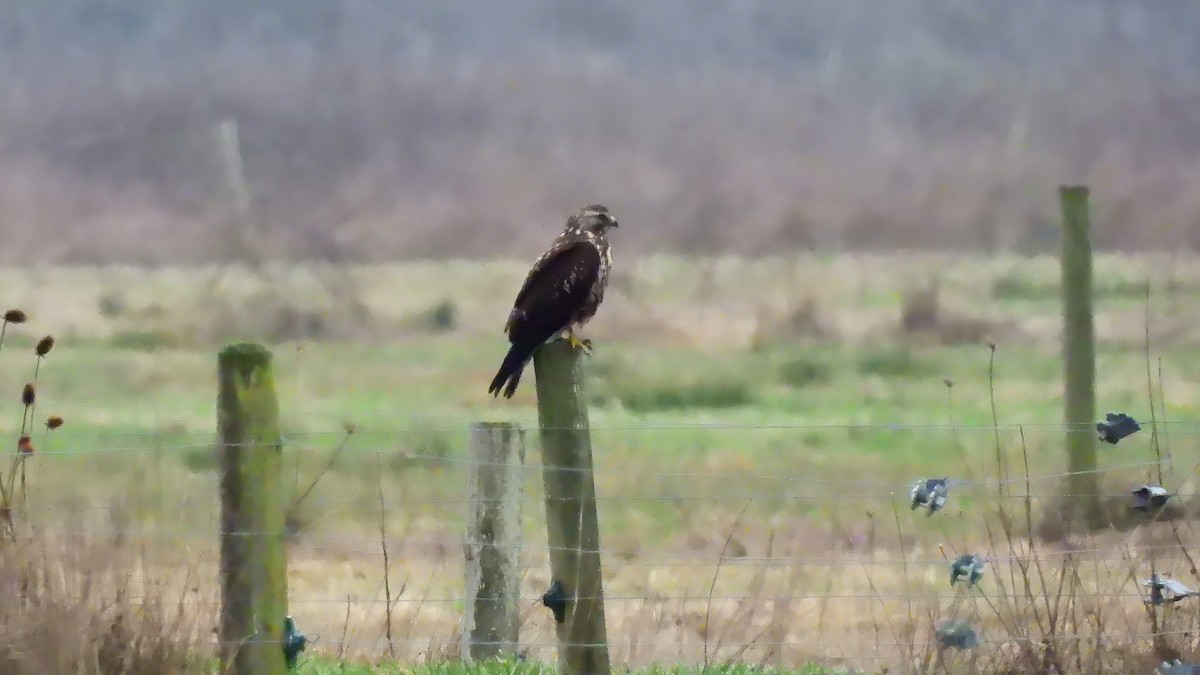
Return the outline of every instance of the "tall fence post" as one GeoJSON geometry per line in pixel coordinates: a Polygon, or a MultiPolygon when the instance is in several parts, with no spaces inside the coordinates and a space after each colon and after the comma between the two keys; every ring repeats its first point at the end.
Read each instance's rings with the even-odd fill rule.
{"type": "Polygon", "coordinates": [[[224,196],[226,203],[222,233],[227,247],[223,253],[233,262],[244,264],[252,269],[261,271],[264,266],[266,245],[261,225],[254,217],[251,190],[246,176],[239,125],[235,118],[227,118],[219,121],[216,127],[217,148],[224,185],[224,196]]]}
{"type": "Polygon", "coordinates": [[[584,394],[581,353],[562,340],[554,340],[535,351],[534,359],[552,586],[557,581],[566,600],[563,621],[556,623],[560,671],[574,675],[593,675],[610,672],[603,599],[600,548],[589,422],[584,394]]]}
{"type": "Polygon", "coordinates": [[[222,672],[244,675],[281,675],[286,672],[283,644],[287,603],[286,560],[283,542],[286,505],[282,488],[282,446],[270,352],[259,344],[241,343],[226,346],[218,355],[218,432],[221,449],[221,621],[220,635],[222,672]]]}
{"type": "Polygon", "coordinates": [[[1082,516],[1085,522],[1093,522],[1101,515],[1097,475],[1097,439],[1094,431],[1095,415],[1095,356],[1092,284],[1092,252],[1090,240],[1089,190],[1086,186],[1059,186],[1063,225],[1062,250],[1062,296],[1064,325],[1063,344],[1065,391],[1064,402],[1064,420],[1066,425],[1067,469],[1070,473],[1067,483],[1072,517],[1082,516]]]}
{"type": "Polygon", "coordinates": [[[472,461],[468,478],[468,493],[471,499],[467,525],[466,558],[466,595],[468,599],[462,632],[462,659],[481,660],[499,656],[503,653],[517,654],[519,640],[520,550],[522,539],[522,495],[525,436],[523,429],[508,423],[478,423],[471,426],[472,461]]]}
{"type": "Polygon", "coordinates": [[[216,125],[226,189],[231,200],[234,213],[240,221],[247,222],[250,217],[251,201],[246,179],[242,154],[238,124],[236,119],[223,119],[216,125]]]}

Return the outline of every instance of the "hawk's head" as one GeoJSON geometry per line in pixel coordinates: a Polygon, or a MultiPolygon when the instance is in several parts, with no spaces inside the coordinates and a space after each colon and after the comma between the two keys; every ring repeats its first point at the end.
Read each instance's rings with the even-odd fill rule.
{"type": "Polygon", "coordinates": [[[578,213],[570,219],[567,225],[568,229],[578,229],[593,232],[597,234],[604,234],[608,229],[617,227],[618,223],[615,217],[611,215],[607,207],[597,204],[592,204],[580,208],[578,213]]]}

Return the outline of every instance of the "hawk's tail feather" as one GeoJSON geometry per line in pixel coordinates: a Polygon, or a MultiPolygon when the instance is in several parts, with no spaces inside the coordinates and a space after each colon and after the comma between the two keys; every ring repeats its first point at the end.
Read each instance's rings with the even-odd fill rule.
{"type": "Polygon", "coordinates": [[[533,350],[525,345],[517,343],[512,345],[505,357],[496,375],[489,386],[488,393],[498,396],[503,388],[503,394],[505,398],[511,398],[514,394],[521,377],[523,370],[532,354],[533,350]]]}

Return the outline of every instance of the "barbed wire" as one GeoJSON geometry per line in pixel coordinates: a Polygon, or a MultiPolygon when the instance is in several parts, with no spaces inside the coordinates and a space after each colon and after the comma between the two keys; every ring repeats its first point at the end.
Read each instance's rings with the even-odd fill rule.
{"type": "MultiPolygon", "coordinates": [[[[1039,638],[1018,635],[995,639],[979,638],[978,643],[982,645],[1000,645],[1016,643],[1027,643],[1039,645],[1051,644],[1057,641],[1093,641],[1114,643],[1118,640],[1130,641],[1149,640],[1159,637],[1192,635],[1195,631],[1187,630],[1109,634],[1104,636],[1064,633],[1055,633],[1051,638],[1039,638]]],[[[519,647],[524,648],[556,648],[563,644],[579,647],[656,648],[690,646],[687,642],[665,642],[617,641],[610,640],[601,643],[564,641],[560,642],[521,641],[519,647]]],[[[814,641],[792,640],[761,640],[749,642],[740,642],[736,640],[723,640],[719,646],[723,648],[740,647],[832,647],[829,640],[814,641]]],[[[339,646],[375,646],[388,643],[397,644],[426,645],[440,642],[435,638],[392,638],[380,637],[372,640],[321,640],[321,644],[339,646]]],[[[840,646],[863,648],[876,647],[912,647],[916,641],[886,641],[866,640],[848,643],[844,639],[836,643],[840,646]]],[[[511,643],[496,641],[481,641],[473,644],[488,646],[507,646],[511,643]]],[[[283,644],[282,640],[254,639],[255,644],[283,644]]],[[[215,639],[210,644],[219,645],[227,644],[234,645],[245,644],[245,641],[225,642],[215,639]]],[[[878,655],[866,657],[871,660],[895,658],[893,656],[878,655]]]]}
{"type": "MultiPolygon", "coordinates": [[[[624,565],[655,566],[672,567],[667,561],[705,561],[709,564],[725,566],[736,565],[819,566],[853,564],[896,565],[946,565],[951,561],[947,558],[908,558],[872,559],[861,554],[830,558],[826,557],[810,558],[789,555],[765,556],[707,553],[640,552],[623,549],[553,546],[536,544],[487,542],[487,546],[492,549],[539,553],[567,552],[625,558],[624,565]]],[[[1167,544],[1135,545],[1136,550],[1117,553],[1117,546],[1061,549],[1044,545],[1034,547],[1028,554],[983,556],[988,563],[1023,562],[1085,556],[1080,562],[1131,562],[1137,555],[1165,551],[1187,556],[1178,543],[1167,544]]],[[[213,532],[200,532],[194,529],[167,530],[104,528],[104,537],[176,541],[203,540],[216,543],[217,530],[215,524],[213,532]]],[[[381,543],[379,534],[350,535],[330,533],[302,533],[295,537],[309,546],[324,544],[364,544],[363,549],[377,553],[381,543]]],[[[384,538],[391,546],[461,547],[471,540],[463,535],[443,538],[408,537],[384,538]]],[[[49,530],[37,533],[41,538],[77,540],[97,534],[94,527],[68,530],[49,530]]],[[[230,537],[279,537],[281,532],[242,532],[225,532],[230,537]]]]}
{"type": "MultiPolygon", "coordinates": [[[[753,423],[731,422],[650,422],[637,420],[622,425],[593,421],[586,428],[593,432],[624,431],[679,431],[683,430],[706,431],[788,430],[803,431],[835,430],[846,431],[975,431],[990,432],[997,429],[1014,432],[1024,430],[1061,432],[1076,431],[1095,431],[1095,422],[1080,423],[1027,421],[1021,422],[946,423],[942,422],[847,422],[831,423],[825,422],[753,423]]],[[[355,426],[353,436],[368,436],[436,433],[460,433],[466,436],[471,432],[471,425],[484,422],[460,416],[434,416],[430,419],[451,420],[455,423],[444,426],[414,426],[410,428],[390,427],[386,429],[374,429],[356,424],[354,419],[374,416],[357,412],[340,415],[329,414],[355,426]]],[[[161,429],[112,432],[106,435],[122,437],[201,436],[216,437],[214,431],[161,429]]],[[[1160,420],[1138,421],[1143,432],[1178,427],[1192,430],[1183,435],[1200,435],[1200,420],[1160,420]]],[[[578,430],[582,427],[543,426],[534,419],[524,420],[529,424],[523,425],[521,420],[508,419],[487,421],[510,423],[523,428],[528,432],[578,430]]],[[[322,430],[293,430],[286,432],[285,437],[340,437],[348,434],[345,428],[322,430]]],[[[97,434],[56,431],[55,435],[61,437],[91,438],[97,434]]],[[[200,410],[184,409],[192,413],[216,419],[216,408],[200,410]]],[[[378,417],[394,421],[397,417],[420,421],[423,417],[398,416],[393,413],[378,413],[378,417]]],[[[289,414],[311,419],[310,413],[289,411],[289,414]]],[[[64,412],[76,406],[60,405],[54,410],[64,412]]],[[[129,417],[162,417],[160,412],[152,415],[133,415],[129,417]]],[[[604,416],[601,412],[592,416],[602,420],[604,416]]],[[[100,409],[109,410],[108,406],[95,406],[100,409]]]]}
{"type": "MultiPolygon", "coordinates": [[[[606,602],[641,602],[649,604],[719,602],[742,602],[753,601],[762,603],[835,600],[901,600],[914,599],[932,601],[960,600],[967,596],[943,593],[822,593],[815,594],[735,595],[715,593],[711,595],[661,595],[657,596],[608,594],[600,596],[573,596],[573,600],[602,600],[606,602]]],[[[436,597],[402,597],[367,599],[359,598],[288,598],[288,604],[349,605],[458,604],[477,601],[475,597],[462,596],[436,597]]],[[[1068,597],[1080,599],[1145,599],[1145,594],[1105,592],[1073,592],[1068,597]]],[[[221,600],[215,597],[210,599],[186,598],[171,599],[171,604],[182,603],[196,605],[221,606],[221,600]]],[[[520,603],[540,605],[542,598],[541,594],[534,596],[519,596],[507,599],[520,603]]],[[[990,597],[1025,598],[1034,596],[1009,593],[997,594],[979,594],[980,600],[990,597]]],[[[122,598],[144,602],[159,601],[156,597],[122,598]]]]}
{"type": "MultiPolygon", "coordinates": [[[[669,494],[648,496],[631,494],[597,495],[593,500],[599,503],[614,502],[718,502],[778,501],[824,499],[831,497],[827,493],[784,491],[774,492],[740,493],[698,496],[669,494]]],[[[491,498],[440,498],[385,500],[365,496],[354,499],[315,499],[306,501],[311,505],[335,507],[366,502],[390,507],[503,503],[522,504],[534,504],[579,501],[574,497],[530,496],[491,498]]],[[[1113,499],[1124,499],[1130,496],[1131,491],[1116,492],[1084,493],[1048,492],[1044,493],[986,494],[989,499],[1022,501],[1028,499],[1036,500],[1088,498],[1113,499]]],[[[883,494],[838,492],[833,498],[838,501],[856,500],[891,501],[900,496],[896,491],[883,494]]],[[[960,495],[965,492],[972,497],[978,497],[978,492],[967,490],[973,487],[987,487],[978,483],[955,485],[954,494],[960,495]]],[[[1200,492],[1171,492],[1169,497],[1177,499],[1200,497],[1200,492]]],[[[911,483],[904,486],[905,493],[911,487],[911,483]]]]}
{"type": "MultiPolygon", "coordinates": [[[[487,498],[483,497],[379,499],[371,494],[342,499],[323,498],[305,498],[304,504],[319,511],[324,508],[334,509],[368,503],[375,506],[391,507],[454,506],[503,503],[518,505],[579,501],[574,497],[555,497],[546,495],[487,498]]],[[[822,500],[832,497],[827,492],[802,492],[794,490],[783,491],[703,495],[679,494],[644,495],[624,493],[610,494],[598,494],[591,500],[599,503],[681,503],[734,502],[741,503],[758,501],[765,503],[822,500]]],[[[1132,489],[1118,492],[1079,493],[1055,492],[986,493],[985,498],[1006,501],[1020,501],[1069,500],[1078,498],[1125,499],[1131,497],[1132,489]]],[[[128,509],[128,505],[116,504],[85,504],[63,503],[22,507],[27,512],[83,511],[128,509]]],[[[883,493],[853,493],[839,492],[832,496],[837,502],[856,501],[893,501],[909,490],[911,483],[903,486],[896,482],[897,491],[883,493]]],[[[954,495],[979,498],[980,493],[970,488],[987,487],[978,483],[955,485],[954,495]]],[[[1200,492],[1169,492],[1170,499],[1185,500],[1200,496],[1200,492]]],[[[198,500],[183,498],[169,501],[170,506],[185,506],[198,500]]],[[[199,502],[211,504],[211,498],[200,498],[199,502]]]]}
{"type": "MultiPolygon", "coordinates": [[[[891,486],[899,490],[902,486],[897,482],[851,480],[739,473],[709,473],[648,471],[642,468],[621,469],[593,468],[592,474],[636,475],[642,477],[694,478],[756,480],[796,483],[854,486],[891,486]]],[[[170,453],[201,449],[215,451],[222,448],[261,447],[262,443],[219,443],[91,448],[71,450],[59,449],[41,450],[28,458],[65,457],[137,452],[146,453],[170,453]]],[[[410,453],[399,449],[373,450],[359,448],[345,451],[354,455],[370,454],[391,456],[410,461],[414,460],[471,466],[514,466],[524,471],[543,471],[547,469],[563,472],[579,472],[587,469],[530,463],[488,462],[469,457],[458,457],[434,454],[410,453]]],[[[1052,480],[1080,475],[1104,473],[1130,469],[1154,467],[1184,460],[1165,454],[1161,459],[1143,461],[1079,471],[1032,475],[1006,479],[985,479],[955,478],[955,486],[974,485],[999,485],[1052,480]]]]}

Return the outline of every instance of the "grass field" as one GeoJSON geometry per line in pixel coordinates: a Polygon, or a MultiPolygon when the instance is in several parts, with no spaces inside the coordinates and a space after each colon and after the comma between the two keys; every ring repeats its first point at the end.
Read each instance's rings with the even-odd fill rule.
{"type": "MultiPolygon", "coordinates": [[[[1169,547],[1191,542],[1191,529],[1119,528],[1066,542],[1094,553],[1081,564],[1040,521],[1059,489],[1062,466],[1060,317],[1056,260],[899,255],[693,260],[649,258],[623,265],[607,304],[587,331],[597,348],[587,367],[613,661],[639,668],[662,664],[734,663],[781,668],[816,665],[867,669],[928,658],[929,626],[965,610],[987,635],[1012,637],[1055,614],[1051,632],[1135,635],[1124,664],[1154,660],[1140,637],[1149,629],[1134,580],[1148,577],[1150,557],[1186,581],[1189,567],[1169,547]],[[993,478],[999,453],[1018,476],[1029,465],[1031,500],[997,497],[993,486],[965,485],[937,518],[908,510],[908,488],[919,477],[993,478]],[[1073,601],[1053,612],[1022,600],[1018,556],[1038,552],[1029,530],[1042,532],[1051,567],[1072,558],[1073,601]],[[993,556],[989,591],[956,594],[947,584],[945,558],[965,550],[993,556]],[[1024,514],[1006,538],[988,530],[989,519],[1005,504],[1024,514]]],[[[475,672],[438,665],[458,659],[468,423],[507,419],[535,427],[532,373],[512,401],[493,401],[485,389],[506,347],[500,328],[527,261],[473,263],[448,261],[365,268],[246,271],[51,268],[0,271],[2,297],[31,314],[30,323],[10,329],[0,363],[14,391],[0,411],[2,427],[14,435],[22,413],[17,393],[33,364],[18,351],[49,331],[59,342],[38,375],[38,411],[67,419],[59,431],[35,433],[23,518],[54,546],[88,543],[94,559],[135,560],[136,575],[109,574],[114,589],[132,584],[188,618],[176,634],[205,645],[216,607],[215,351],[224,340],[248,337],[272,344],[295,493],[320,478],[292,515],[290,606],[302,630],[318,637],[310,656],[323,662],[428,664],[420,672],[475,672]],[[391,556],[391,602],[382,594],[381,515],[391,556]],[[382,639],[389,614],[394,631],[391,647],[382,639]]],[[[1169,456],[1170,490],[1193,493],[1200,330],[1200,260],[1166,255],[1096,259],[1098,412],[1123,411],[1148,424],[1146,281],[1150,290],[1151,381],[1162,390],[1160,446],[1169,456]]],[[[549,583],[535,433],[528,458],[523,636],[531,663],[553,663],[553,621],[537,599],[549,583]]],[[[1149,432],[1101,451],[1102,491],[1123,505],[1129,489],[1153,478],[1149,432]]],[[[1167,633],[1188,631],[1200,618],[1190,609],[1158,626],[1167,633]]],[[[315,660],[301,672],[399,672],[320,666],[315,660]]],[[[978,656],[946,656],[970,673],[978,656]]],[[[1042,581],[1066,577],[1062,567],[1046,571],[1042,581]]],[[[999,641],[986,658],[1008,657],[999,641]]],[[[1193,637],[1171,647],[1190,654],[1193,637]]]]}

